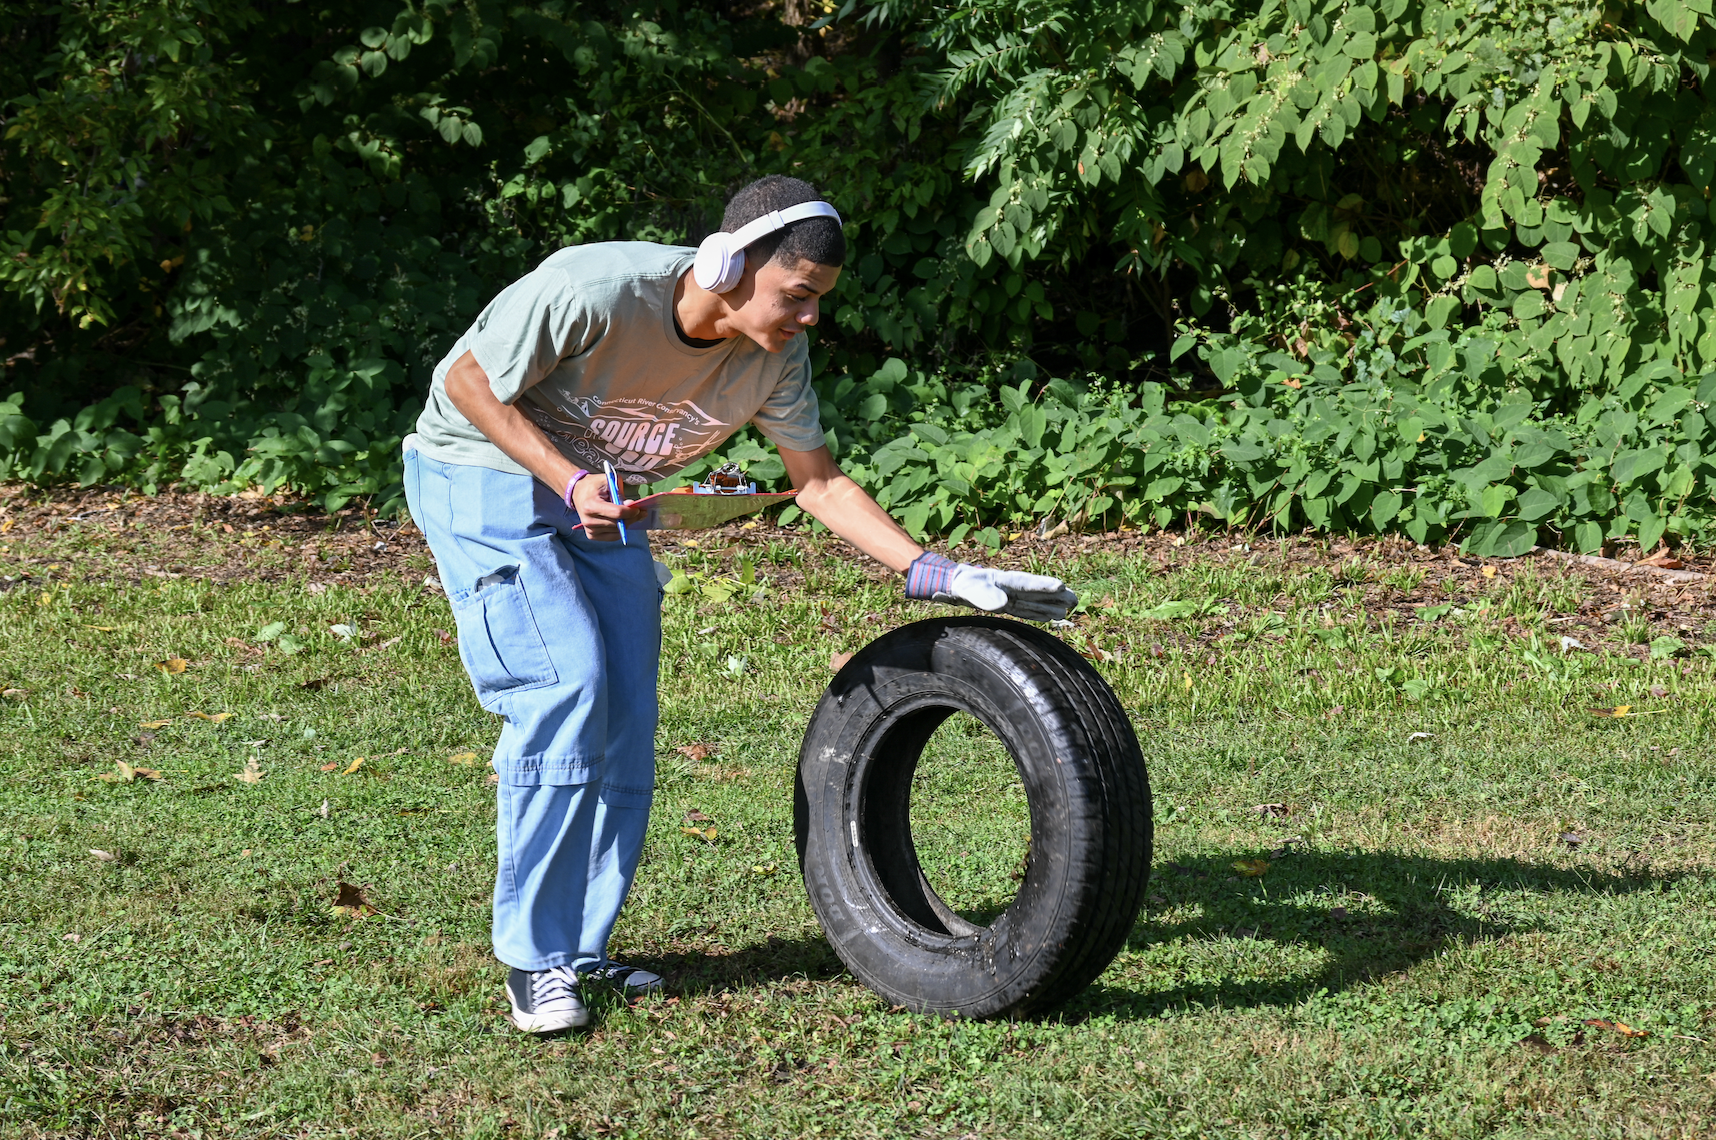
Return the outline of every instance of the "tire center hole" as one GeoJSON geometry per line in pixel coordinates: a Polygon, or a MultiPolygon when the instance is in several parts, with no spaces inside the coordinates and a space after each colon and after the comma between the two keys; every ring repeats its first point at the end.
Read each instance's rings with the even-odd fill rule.
{"type": "Polygon", "coordinates": [[[1023,880],[1029,852],[1031,830],[1028,800],[1014,761],[998,737],[976,717],[957,711],[935,730],[925,746],[913,777],[909,800],[909,818],[912,840],[924,878],[949,909],[976,926],[987,926],[1011,905],[1023,880]]]}

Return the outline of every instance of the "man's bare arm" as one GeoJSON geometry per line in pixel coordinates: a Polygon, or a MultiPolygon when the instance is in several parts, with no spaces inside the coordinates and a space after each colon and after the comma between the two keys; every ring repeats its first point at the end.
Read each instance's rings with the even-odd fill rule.
{"type": "Polygon", "coordinates": [[[826,446],[810,451],[779,450],[790,481],[798,489],[797,504],[846,541],[892,569],[903,573],[924,550],[860,487],[842,472],[826,446]]]}
{"type": "MultiPolygon", "coordinates": [[[[543,432],[516,407],[501,403],[494,395],[488,377],[469,350],[451,365],[446,380],[446,390],[455,407],[493,444],[559,495],[564,494],[565,486],[578,468],[554,447],[543,432]]],[[[605,541],[619,538],[613,520],[623,517],[630,521],[642,514],[637,509],[625,510],[604,498],[602,478],[580,480],[574,495],[574,504],[591,538],[605,541]]]]}

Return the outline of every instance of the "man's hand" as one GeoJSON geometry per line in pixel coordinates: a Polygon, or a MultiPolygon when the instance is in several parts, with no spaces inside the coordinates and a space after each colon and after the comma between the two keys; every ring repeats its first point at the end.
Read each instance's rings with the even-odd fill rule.
{"type": "Polygon", "coordinates": [[[1058,578],[955,562],[943,556],[927,552],[913,562],[907,573],[907,597],[970,606],[980,610],[1003,613],[1028,620],[1052,621],[1065,619],[1078,603],[1078,596],[1058,578]]]}
{"type": "Polygon", "coordinates": [[[584,526],[585,534],[594,541],[617,541],[620,535],[615,521],[623,518],[628,524],[642,518],[642,508],[628,506],[630,499],[618,504],[611,502],[606,481],[600,472],[591,472],[580,478],[573,488],[572,504],[584,526]]]}

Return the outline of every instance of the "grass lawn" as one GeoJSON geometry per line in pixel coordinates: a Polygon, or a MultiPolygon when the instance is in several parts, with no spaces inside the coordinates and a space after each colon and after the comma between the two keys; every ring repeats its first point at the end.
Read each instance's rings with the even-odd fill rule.
{"type": "MultiPolygon", "coordinates": [[[[412,537],[211,500],[180,509],[116,501],[98,514],[15,492],[0,512],[0,1136],[943,1137],[1709,1135],[1716,1115],[1716,911],[1711,586],[1583,578],[1545,559],[1484,566],[1406,547],[1206,539],[1022,540],[1005,558],[1061,568],[1090,605],[1064,637],[1095,660],[1135,719],[1155,788],[1156,853],[1149,906],[1111,969],[1052,1020],[965,1025],[894,1012],[847,976],[820,936],[795,871],[790,795],[798,740],[837,654],[931,611],[825,539],[764,527],[661,549],[698,587],[667,600],[657,803],[644,862],[613,951],[669,975],[669,994],[630,1006],[602,997],[593,1033],[541,1041],[511,1031],[487,938],[494,804],[485,764],[500,722],[479,710],[460,671],[445,600],[421,581],[433,569],[412,537]]],[[[914,822],[932,879],[968,914],[1006,905],[1029,826],[1009,764],[982,732],[956,717],[937,736],[914,793],[914,822]]]]}

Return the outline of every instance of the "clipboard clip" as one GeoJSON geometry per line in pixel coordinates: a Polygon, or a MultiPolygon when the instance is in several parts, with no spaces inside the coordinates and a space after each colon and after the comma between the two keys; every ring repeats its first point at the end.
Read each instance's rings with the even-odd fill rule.
{"type": "Polygon", "coordinates": [[[735,495],[756,494],[756,483],[747,480],[745,471],[735,462],[727,462],[709,474],[705,483],[692,483],[692,490],[694,494],[735,495]]]}

